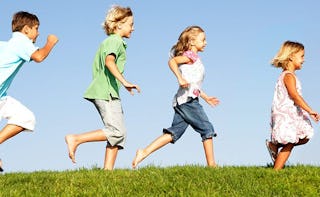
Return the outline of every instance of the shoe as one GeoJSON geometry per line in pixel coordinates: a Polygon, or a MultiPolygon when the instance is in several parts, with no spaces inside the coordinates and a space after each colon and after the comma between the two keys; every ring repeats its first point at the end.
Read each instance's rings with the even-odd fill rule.
{"type": "Polygon", "coordinates": [[[3,172],[4,171],[2,167],[2,160],[0,158],[0,172],[3,172]]]}
{"type": "Polygon", "coordinates": [[[266,142],[266,146],[268,150],[268,151],[273,162],[275,162],[275,161],[277,157],[277,153],[273,151],[270,147],[270,141],[266,140],[265,144],[266,142]]]}

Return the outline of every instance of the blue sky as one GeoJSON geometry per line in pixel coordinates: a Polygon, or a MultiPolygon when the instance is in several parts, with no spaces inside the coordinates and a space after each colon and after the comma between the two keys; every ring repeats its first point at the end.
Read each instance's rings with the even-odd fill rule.
{"type": "MultiPolygon", "coordinates": [[[[203,87],[207,94],[218,97],[221,101],[220,105],[214,108],[201,101],[218,134],[214,141],[215,153],[217,163],[222,166],[255,165],[264,166],[271,161],[264,143],[265,139],[269,137],[270,110],[275,83],[281,71],[270,66],[270,61],[285,40],[299,41],[305,45],[306,59],[303,70],[296,72],[302,84],[304,98],[314,110],[320,112],[319,94],[320,28],[317,22],[320,17],[318,0],[303,1],[291,0],[278,1],[272,0],[265,2],[245,0],[236,2],[231,0],[221,1],[199,0],[195,2],[177,1],[101,1],[66,1],[62,4],[54,1],[32,1],[2,0],[0,8],[0,40],[8,40],[11,36],[11,18],[13,13],[22,10],[36,14],[40,20],[40,33],[36,45],[42,47],[48,34],[55,34],[61,39],[44,63],[26,63],[11,86],[8,93],[23,103],[33,111],[37,118],[36,130],[32,133],[24,132],[0,145],[0,154],[7,172],[49,170],[70,170],[84,167],[103,166],[105,147],[105,142],[89,143],[80,145],[76,153],[77,164],[72,164],[68,157],[64,136],[69,133],[79,133],[101,128],[103,124],[93,105],[82,98],[84,92],[91,81],[91,67],[95,53],[99,44],[106,36],[101,26],[107,10],[114,4],[131,7],[134,13],[135,29],[130,39],[126,40],[128,44],[125,77],[131,82],[140,85],[142,92],[132,96],[122,88],[121,93],[128,134],[126,149],[119,152],[115,168],[130,168],[136,150],[147,145],[162,133],[162,128],[170,126],[173,116],[172,99],[178,87],[177,82],[167,64],[169,50],[176,41],[182,30],[189,25],[199,25],[205,30],[208,44],[204,52],[199,54],[206,68],[206,76],[203,87]]],[[[191,164],[206,165],[200,136],[190,128],[174,146],[170,144],[154,153],[140,164],[141,168],[147,165],[166,166],[191,164]]],[[[305,164],[320,165],[319,151],[320,147],[319,125],[314,123],[315,136],[308,144],[294,149],[289,160],[289,164],[305,164]]],[[[0,127],[7,122],[2,120],[0,127]]]]}

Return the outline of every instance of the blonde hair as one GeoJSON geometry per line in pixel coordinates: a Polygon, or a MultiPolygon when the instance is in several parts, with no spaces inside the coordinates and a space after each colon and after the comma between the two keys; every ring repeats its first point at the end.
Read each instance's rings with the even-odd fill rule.
{"type": "Polygon", "coordinates": [[[115,5],[111,7],[111,8],[107,13],[105,20],[102,25],[107,35],[114,33],[118,25],[125,22],[127,17],[132,16],[134,15],[129,7],[123,7],[116,5],[115,5]]]}
{"type": "Polygon", "coordinates": [[[25,25],[31,28],[37,25],[41,25],[40,24],[38,17],[35,15],[24,11],[20,11],[16,13],[15,13],[12,18],[12,32],[13,32],[21,31],[25,25]]]}
{"type": "Polygon", "coordinates": [[[298,42],[288,41],[287,41],[283,43],[280,49],[276,55],[271,62],[272,65],[276,67],[281,67],[279,68],[287,69],[292,55],[299,52],[299,51],[304,50],[304,45],[298,42]]]}
{"type": "Polygon", "coordinates": [[[171,56],[173,57],[181,55],[186,51],[190,49],[191,47],[191,41],[193,41],[198,34],[204,32],[204,31],[201,27],[197,26],[189,26],[181,33],[176,44],[172,46],[171,51],[171,56]]]}

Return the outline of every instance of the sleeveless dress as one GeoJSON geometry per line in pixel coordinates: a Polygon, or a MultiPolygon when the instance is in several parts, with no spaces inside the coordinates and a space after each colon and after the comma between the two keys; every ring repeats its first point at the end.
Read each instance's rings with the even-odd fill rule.
{"type": "Polygon", "coordinates": [[[272,105],[271,114],[271,124],[270,122],[271,130],[271,139],[273,143],[287,144],[290,143],[298,143],[299,139],[303,139],[305,138],[309,139],[313,137],[314,131],[308,113],[304,110],[294,104],[294,101],[290,97],[284,83],[284,77],[287,73],[291,73],[295,77],[296,81],[296,86],[298,94],[302,96],[301,88],[301,84],[295,74],[289,71],[284,71],[280,76],[276,84],[272,105]]]}

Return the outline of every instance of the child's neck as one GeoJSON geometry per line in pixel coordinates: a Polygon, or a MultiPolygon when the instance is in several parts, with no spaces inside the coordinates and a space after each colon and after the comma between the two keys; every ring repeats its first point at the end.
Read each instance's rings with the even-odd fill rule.
{"type": "Polygon", "coordinates": [[[198,50],[194,47],[193,47],[189,50],[195,53],[196,55],[198,52],[198,50]]]}
{"type": "Polygon", "coordinates": [[[295,69],[296,70],[294,65],[289,63],[290,64],[286,67],[288,68],[286,68],[282,71],[291,71],[289,72],[295,73],[295,69]]]}
{"type": "Polygon", "coordinates": [[[121,30],[116,29],[113,33],[114,34],[118,35],[122,38],[123,38],[123,34],[121,30]]]}

